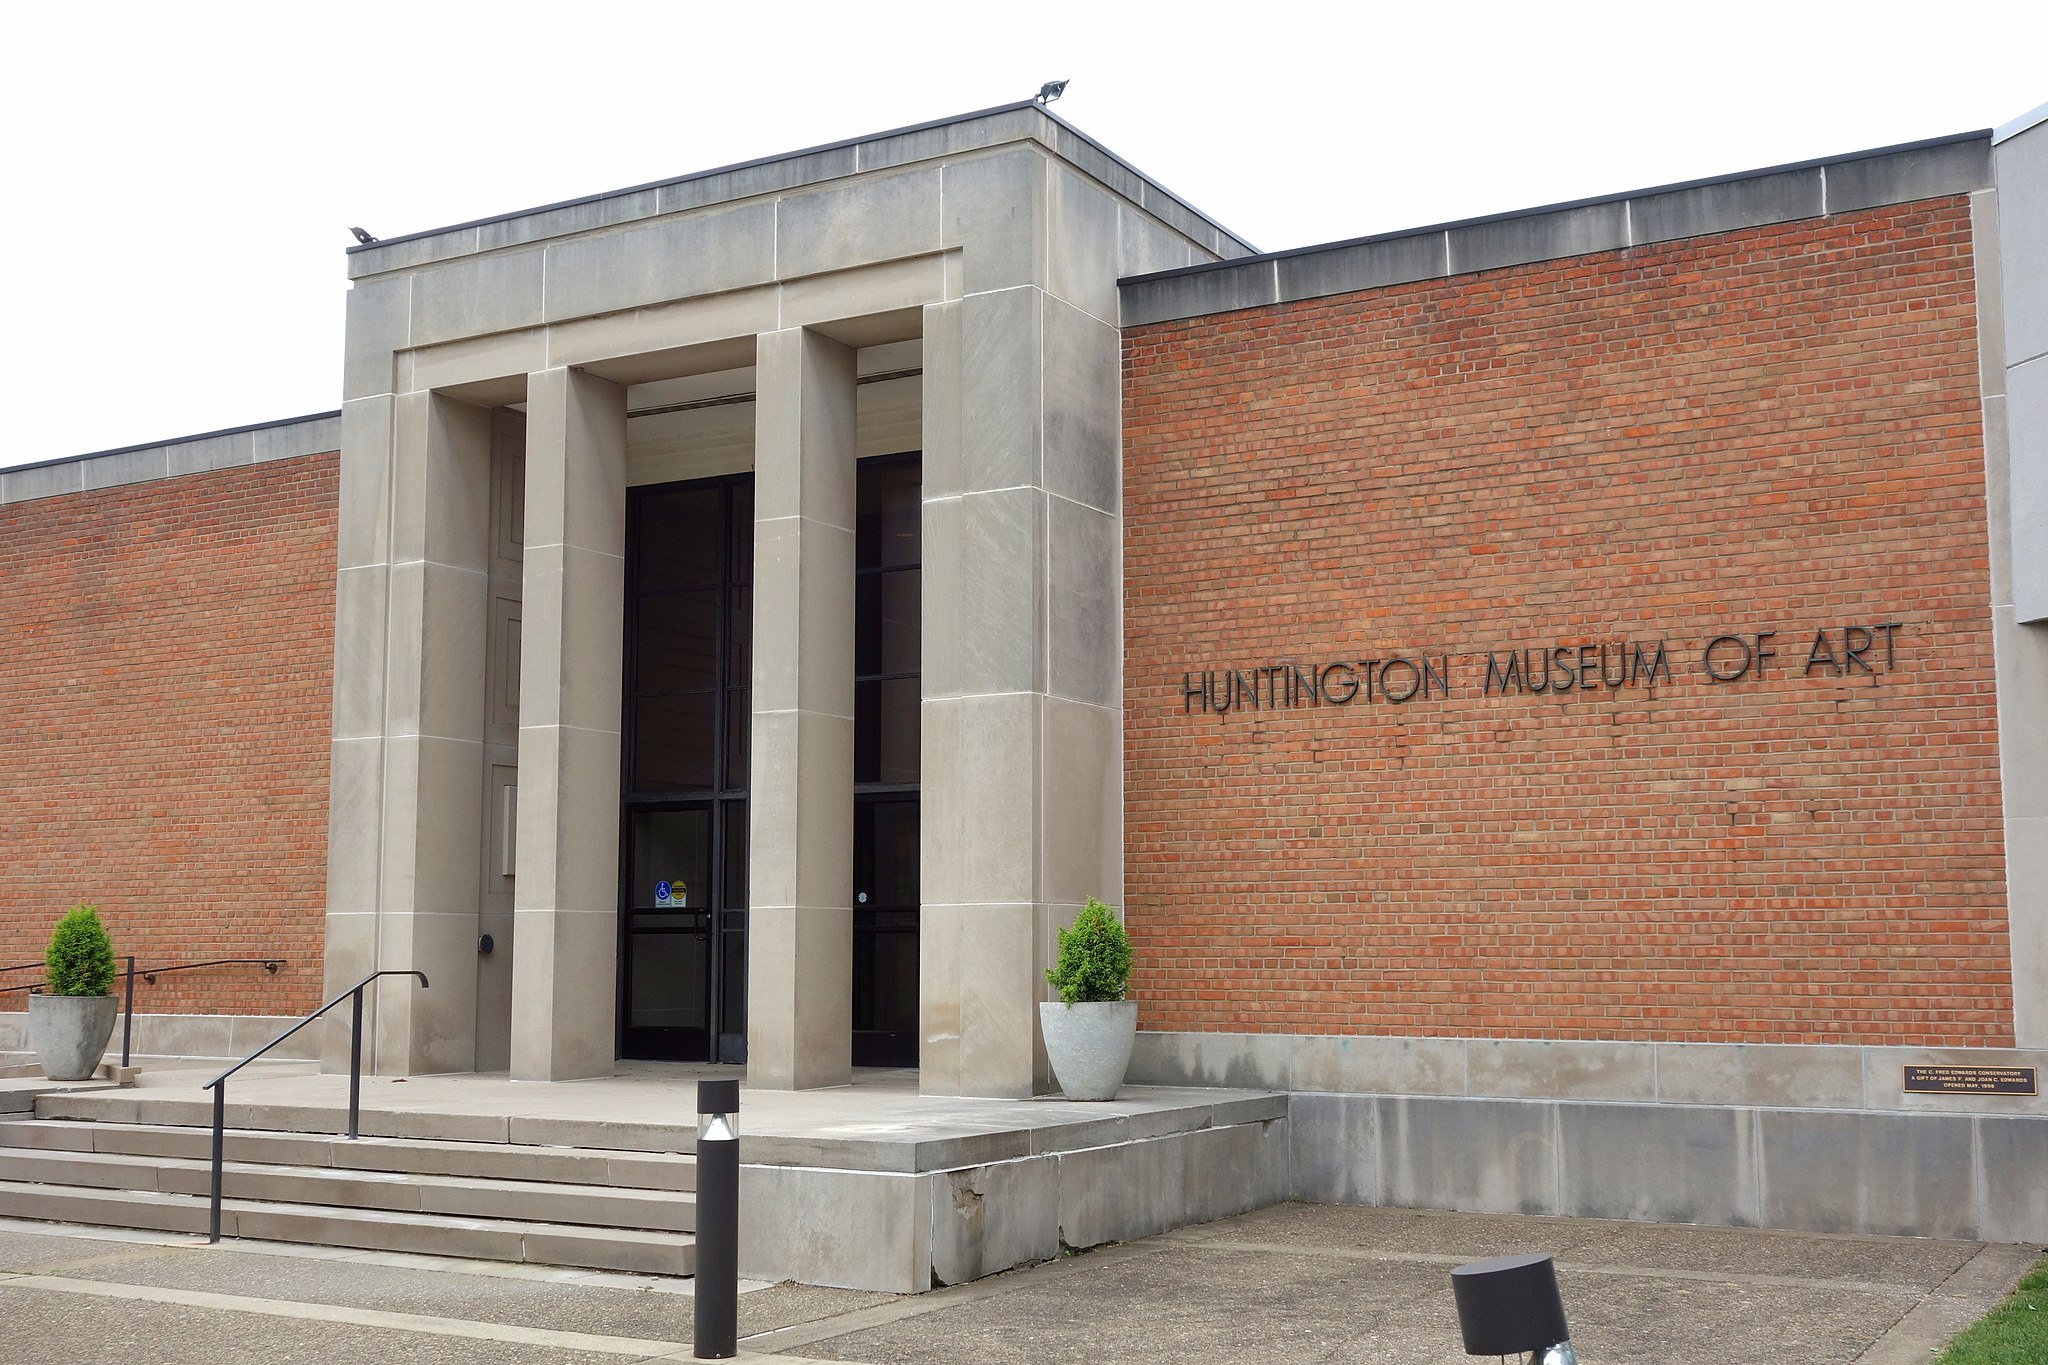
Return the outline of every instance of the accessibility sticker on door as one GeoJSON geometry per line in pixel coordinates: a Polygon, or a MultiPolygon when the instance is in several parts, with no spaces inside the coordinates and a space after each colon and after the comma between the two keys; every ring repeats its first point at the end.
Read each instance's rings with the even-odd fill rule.
{"type": "Polygon", "coordinates": [[[686,908],[686,886],[684,882],[664,880],[657,882],[655,889],[655,903],[657,908],[686,908]]]}

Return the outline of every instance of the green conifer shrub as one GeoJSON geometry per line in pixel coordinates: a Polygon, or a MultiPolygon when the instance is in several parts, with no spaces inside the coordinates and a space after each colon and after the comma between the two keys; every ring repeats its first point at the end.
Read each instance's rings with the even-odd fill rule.
{"type": "Polygon", "coordinates": [[[1091,896],[1071,927],[1059,929],[1057,963],[1045,973],[1048,982],[1066,1004],[1123,1000],[1130,972],[1131,950],[1124,926],[1110,907],[1091,896]]]}
{"type": "Polygon", "coordinates": [[[116,964],[109,939],[93,904],[80,904],[64,915],[58,923],[52,936],[46,958],[46,989],[49,994],[60,996],[108,996],[116,974],[116,964]]]}

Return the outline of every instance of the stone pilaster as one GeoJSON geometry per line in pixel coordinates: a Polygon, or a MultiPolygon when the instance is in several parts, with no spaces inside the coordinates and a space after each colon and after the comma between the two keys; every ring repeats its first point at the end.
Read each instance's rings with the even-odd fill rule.
{"type": "Polygon", "coordinates": [[[925,308],[924,684],[922,757],[921,1088],[928,1093],[1022,1097],[1051,1086],[1036,1020],[1057,931],[1090,895],[1121,900],[1121,549],[1118,337],[1114,326],[1044,289],[1023,284],[925,308]]]}
{"type": "MultiPolygon", "coordinates": [[[[462,1071],[474,1067],[475,947],[479,885],[475,851],[482,826],[483,685],[491,447],[491,414],[479,407],[433,393],[362,399],[352,405],[344,437],[326,976],[332,993],[379,969],[423,970],[433,983],[430,991],[397,980],[373,989],[367,1056],[373,1069],[386,1074],[462,1071]]],[[[339,1030],[330,1030],[330,1060],[345,1056],[339,1030]]]]}

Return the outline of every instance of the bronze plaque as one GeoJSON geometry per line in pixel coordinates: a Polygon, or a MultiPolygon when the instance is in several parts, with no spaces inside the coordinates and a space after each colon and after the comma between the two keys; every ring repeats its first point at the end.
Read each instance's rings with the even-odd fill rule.
{"type": "Polygon", "coordinates": [[[2037,1071],[2035,1067],[1976,1065],[1905,1065],[1904,1069],[1904,1091],[1911,1094],[1961,1094],[2015,1096],[2033,1096],[2038,1094],[2037,1071]]]}

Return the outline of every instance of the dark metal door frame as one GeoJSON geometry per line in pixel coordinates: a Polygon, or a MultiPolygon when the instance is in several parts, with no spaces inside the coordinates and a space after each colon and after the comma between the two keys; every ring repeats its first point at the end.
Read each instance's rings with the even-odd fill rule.
{"type": "MultiPolygon", "coordinates": [[[[741,816],[748,794],[744,764],[736,765],[731,709],[737,698],[733,668],[736,605],[751,588],[751,574],[736,569],[737,504],[755,483],[752,471],[628,489],[628,503],[619,860],[618,994],[615,1041],[618,1056],[656,1056],[684,1060],[744,1061],[743,1015],[730,1007],[746,998],[743,959],[736,975],[727,971],[729,935],[745,943],[746,895],[732,908],[731,856],[744,877],[746,850],[727,847],[745,836],[741,816]],[[640,564],[641,506],[646,499],[689,489],[718,489],[719,610],[714,669],[712,785],[704,789],[660,790],[635,787],[638,745],[640,564]],[[709,897],[704,910],[703,1046],[659,1048],[629,1026],[632,999],[633,943],[636,934],[699,932],[689,928],[635,931],[634,819],[641,814],[708,808],[709,897]],[[736,1035],[724,1028],[729,1015],[742,1024],[736,1035]]],[[[860,1064],[916,1065],[917,1036],[914,1031],[862,1032],[855,1036],[856,1059],[860,1064]]],[[[850,796],[856,807],[919,801],[920,782],[856,782],[850,796]]],[[[902,934],[901,927],[879,927],[879,917],[917,909],[916,905],[854,907],[857,935],[902,934]]],[[[920,452],[861,460],[864,471],[921,466],[920,452]]],[[[920,670],[856,672],[856,684],[907,680],[922,675],[920,670]]],[[[913,565],[857,567],[861,579],[905,571],[913,565]]],[[[737,699],[751,705],[750,677],[737,699]]],[[[914,994],[918,988],[915,974],[906,986],[914,994]]],[[[915,570],[922,575],[921,549],[915,570]]]]}
{"type": "MultiPolygon", "coordinates": [[[[852,1042],[854,1065],[916,1067],[919,1041],[917,1030],[862,1030],[857,1004],[852,1042]]],[[[903,930],[881,923],[884,917],[912,911],[910,935],[921,934],[919,903],[886,906],[861,904],[859,880],[860,853],[857,846],[853,905],[856,961],[864,951],[880,957],[882,936],[902,934],[903,930]]],[[[918,781],[902,782],[856,781],[853,788],[857,840],[861,808],[906,802],[920,813],[921,772],[918,781]]],[[[916,564],[885,565],[880,563],[856,566],[856,580],[878,580],[887,575],[915,571],[919,576],[922,599],[922,520],[920,504],[919,551],[916,564]]],[[[864,672],[856,662],[856,692],[863,683],[881,683],[921,678],[922,661],[921,650],[916,670],[884,670],[878,657],[875,668],[864,672]]],[[[863,459],[861,468],[880,472],[895,468],[917,468],[921,487],[921,451],[863,459]]],[[[916,970],[907,984],[914,1003],[920,984],[916,970]]],[[[863,622],[857,615],[856,628],[876,628],[880,622],[863,622]]],[[[855,992],[861,988],[857,966],[855,992]]],[[[875,597],[879,612],[881,596],[875,597]]]]}
{"type": "MultiPolygon", "coordinates": [[[[749,796],[744,765],[733,764],[730,708],[734,705],[733,667],[735,604],[751,587],[751,572],[740,574],[734,549],[739,494],[752,491],[753,473],[746,472],[628,488],[620,781],[619,889],[616,973],[615,1053],[619,1056],[692,1061],[744,1061],[744,1026],[734,1033],[723,1028],[735,996],[745,1006],[744,958],[737,982],[727,978],[728,937],[737,936],[743,948],[747,930],[745,906],[733,907],[727,872],[727,840],[744,836],[744,822],[734,818],[749,796]],[[636,790],[634,768],[638,739],[638,622],[641,504],[649,498],[689,489],[718,489],[719,602],[712,713],[712,787],[686,791],[636,790]],[[642,1046],[629,1025],[632,981],[634,816],[701,808],[708,808],[707,851],[709,890],[705,913],[704,1043],[695,1056],[673,1056],[673,1050],[642,1046]]],[[[741,696],[751,706],[750,677],[741,696]]]]}

